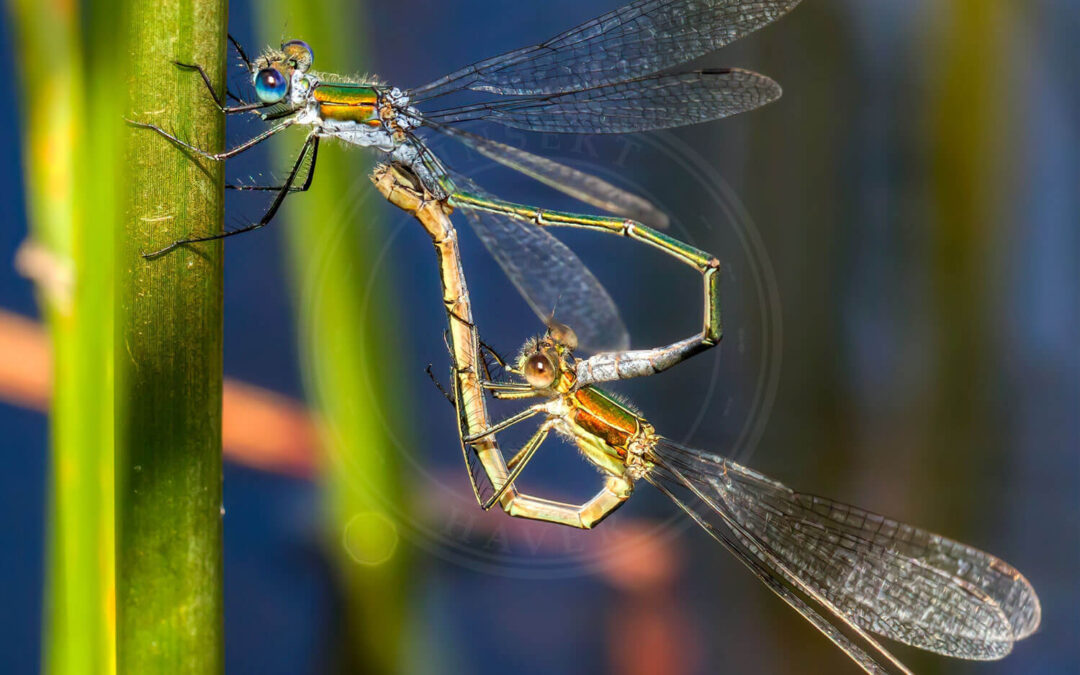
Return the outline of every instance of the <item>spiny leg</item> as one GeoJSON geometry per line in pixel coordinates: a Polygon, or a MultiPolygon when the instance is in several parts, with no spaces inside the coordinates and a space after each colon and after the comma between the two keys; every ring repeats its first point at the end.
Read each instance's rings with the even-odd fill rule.
{"type": "Polygon", "coordinates": [[[521,400],[531,398],[535,398],[544,396],[544,394],[537,391],[529,385],[524,383],[494,381],[490,379],[483,379],[478,382],[482,388],[487,391],[491,391],[493,396],[497,399],[502,400],[521,400]]]}
{"type": "Polygon", "coordinates": [[[537,404],[526,409],[506,419],[492,425],[474,434],[465,436],[462,441],[467,444],[471,444],[495,434],[545,411],[544,404],[537,404]]]}
{"type": "Polygon", "coordinates": [[[494,360],[495,364],[501,368],[506,369],[506,364],[499,354],[485,343],[478,337],[477,341],[478,347],[478,360],[480,367],[481,382],[489,382],[494,380],[491,374],[491,368],[488,359],[489,357],[494,360]]]}
{"type": "MultiPolygon", "coordinates": [[[[482,371],[482,377],[479,382],[480,386],[484,389],[491,392],[496,399],[505,400],[520,400],[544,396],[527,384],[501,381],[496,381],[492,376],[486,359],[481,359],[482,371]]],[[[481,353],[489,355],[497,365],[508,373],[520,375],[519,371],[509,364],[507,360],[492,347],[482,341],[478,341],[481,353]]]]}
{"type": "Polygon", "coordinates": [[[449,199],[452,206],[494,213],[544,227],[575,227],[628,237],[656,248],[694,268],[702,275],[704,288],[704,315],[702,332],[694,336],[659,348],[600,354],[579,362],[577,376],[582,385],[656,374],[718,344],[722,336],[719,299],[720,262],[707,253],[632,220],[600,216],[593,216],[546,210],[459,191],[449,199]]]}
{"type": "Polygon", "coordinates": [[[432,364],[428,364],[425,370],[429,378],[438,391],[439,391],[452,407],[456,405],[453,397],[443,386],[434,373],[432,364]]]}
{"type": "Polygon", "coordinates": [[[498,502],[509,486],[513,485],[516,480],[548,436],[555,423],[554,420],[549,419],[541,425],[537,431],[528,440],[521,449],[507,463],[507,468],[511,470],[503,483],[485,503],[480,506],[484,510],[488,510],[498,502]]]}
{"type": "Polygon", "coordinates": [[[227,37],[232,46],[235,50],[249,72],[254,70],[252,64],[245,51],[236,39],[229,33],[227,37]]]}
{"type": "Polygon", "coordinates": [[[500,387],[492,387],[491,383],[481,382],[481,386],[487,390],[491,390],[495,399],[508,401],[523,400],[543,396],[543,394],[538,393],[533,390],[524,388],[507,389],[500,387]]]}
{"type": "MultiPolygon", "coordinates": [[[[495,449],[501,469],[493,470],[480,458],[495,493],[494,497],[482,498],[473,477],[473,489],[479,503],[486,511],[498,501],[506,513],[512,516],[564,525],[581,529],[589,529],[597,524],[629,498],[633,488],[632,482],[626,476],[609,476],[603,489],[589,501],[580,505],[571,505],[521,493],[514,487],[514,481],[556,422],[550,418],[525,446],[505,464],[501,452],[495,449]]],[[[521,413],[470,436],[466,434],[462,425],[461,444],[468,466],[473,466],[470,462],[470,443],[491,437],[497,432],[522,421],[544,410],[542,404],[527,409],[521,413]]],[[[454,377],[455,406],[461,411],[461,393],[458,380],[454,377]]],[[[450,369],[456,374],[457,366],[450,369]]],[[[479,452],[475,447],[471,452],[479,452]]]]}
{"type": "Polygon", "coordinates": [[[508,372],[515,373],[515,369],[508,363],[510,362],[491,346],[480,339],[479,344],[481,351],[485,352],[492,357],[496,364],[508,372]]]}
{"type": "Polygon", "coordinates": [[[129,124],[136,127],[151,130],[179,146],[210,160],[221,161],[228,159],[244,152],[296,123],[294,118],[277,125],[232,149],[219,153],[209,153],[180,139],[157,125],[129,120],[124,120],[129,124]]]}
{"type": "MultiPolygon", "coordinates": [[[[492,392],[495,398],[503,400],[521,400],[529,398],[535,398],[544,396],[528,385],[524,384],[493,381],[485,363],[483,365],[485,379],[479,380],[481,387],[492,392]]],[[[432,364],[428,364],[425,371],[435,387],[447,400],[452,407],[457,407],[454,398],[442,384],[434,373],[432,364]]],[[[449,375],[452,379],[457,375],[453,366],[449,375]]],[[[480,437],[487,436],[494,432],[487,429],[480,437]]],[[[507,463],[508,468],[513,468],[514,458],[507,463]]],[[[481,348],[486,347],[481,341],[481,348]]],[[[446,349],[450,350],[448,341],[446,349]]]]}
{"type": "Polygon", "coordinates": [[[175,65],[181,68],[198,72],[214,102],[221,112],[227,115],[258,110],[269,107],[270,104],[260,102],[254,103],[245,101],[231,92],[226,87],[226,96],[239,103],[239,106],[225,106],[225,98],[219,94],[214,88],[207,73],[201,65],[174,61],[175,65]]]}
{"type": "MultiPolygon", "coordinates": [[[[248,102],[237,96],[226,88],[226,96],[242,105],[237,107],[225,107],[225,98],[216,92],[208,75],[201,65],[184,63],[179,61],[174,61],[174,64],[182,68],[196,70],[199,74],[218,107],[226,114],[230,114],[268,107],[270,104],[248,102]]],[[[228,40],[242,61],[249,74],[253,71],[253,66],[245,51],[232,35],[228,34],[228,40]]]]}
{"type": "MultiPolygon", "coordinates": [[[[307,166],[305,181],[299,186],[293,185],[288,187],[288,192],[306,192],[311,186],[318,155],[319,141],[319,136],[314,136],[311,151],[311,159],[307,166]]],[[[227,184],[224,188],[239,191],[272,191],[276,192],[286,188],[284,185],[259,185],[227,184]]]]}
{"type": "MultiPolygon", "coordinates": [[[[556,420],[548,419],[518,453],[507,462],[506,466],[510,473],[500,480],[493,480],[491,485],[500,485],[494,495],[480,503],[485,511],[501,500],[502,508],[511,516],[560,524],[581,529],[590,529],[598,524],[626,501],[633,492],[633,483],[626,476],[608,476],[602,489],[588,502],[578,505],[566,504],[518,492],[514,488],[514,483],[528,462],[553,428],[556,420]],[[503,498],[508,489],[512,491],[509,498],[503,498]]],[[[520,422],[536,413],[535,409],[543,410],[542,406],[534,406],[525,411],[491,427],[475,437],[482,438],[520,422]]]]}
{"type": "MultiPolygon", "coordinates": [[[[489,476],[493,485],[499,485],[494,495],[480,503],[485,511],[501,500],[502,508],[511,516],[560,524],[582,529],[590,529],[603,520],[629,498],[633,490],[633,483],[626,476],[610,476],[606,479],[604,488],[589,501],[580,505],[572,505],[545,499],[518,492],[513,487],[514,482],[555,425],[555,419],[548,419],[518,453],[505,464],[510,473],[503,478],[489,476]],[[511,490],[510,498],[503,499],[506,490],[511,490]]],[[[544,405],[535,405],[472,436],[463,436],[463,446],[487,437],[545,411],[544,405]]]]}
{"type": "Polygon", "coordinates": [[[142,255],[146,258],[155,258],[165,254],[183,245],[194,243],[218,240],[259,229],[265,226],[273,219],[288,193],[310,147],[317,142],[317,136],[311,134],[307,138],[295,163],[285,183],[278,192],[270,206],[259,221],[250,225],[233,230],[216,234],[179,240],[159,250],[142,255]]]}
{"type": "Polygon", "coordinates": [[[244,67],[247,68],[247,72],[251,72],[255,70],[255,68],[252,64],[252,58],[247,58],[247,54],[237,40],[232,37],[232,32],[228,33],[229,43],[232,44],[232,49],[237,50],[237,54],[244,63],[244,67]]]}

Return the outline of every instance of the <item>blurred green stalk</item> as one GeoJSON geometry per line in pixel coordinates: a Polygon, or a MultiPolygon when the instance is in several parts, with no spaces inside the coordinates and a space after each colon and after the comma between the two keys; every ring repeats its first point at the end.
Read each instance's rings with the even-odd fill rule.
{"type": "Polygon", "coordinates": [[[1005,220],[1011,218],[1015,187],[1020,183],[1016,167],[1002,160],[1017,154],[1009,145],[1017,142],[1009,116],[1011,91],[1001,74],[1012,67],[1018,33],[1011,27],[1025,24],[1029,3],[958,0],[930,7],[936,31],[927,35],[930,95],[925,129],[930,169],[930,207],[937,226],[932,229],[934,329],[937,349],[932,421],[934,444],[923,464],[934,468],[936,512],[948,514],[948,524],[940,530],[967,533],[986,520],[980,514],[999,486],[984,473],[972,472],[970,467],[1007,464],[1008,452],[1000,437],[991,434],[983,420],[993,416],[996,402],[987,398],[995,375],[988,358],[1001,334],[1001,322],[1008,321],[992,303],[993,277],[1005,220]],[[954,500],[957,476],[963,476],[966,500],[954,500]]]}
{"type": "MultiPolygon", "coordinates": [[[[393,384],[401,380],[401,331],[392,310],[394,298],[372,294],[370,307],[365,308],[364,296],[373,280],[372,270],[386,233],[358,203],[360,199],[379,200],[367,177],[371,167],[363,152],[334,143],[322,143],[311,191],[290,197],[276,226],[283,237],[293,282],[300,350],[308,395],[322,424],[324,455],[322,482],[329,512],[327,538],[345,595],[345,628],[338,658],[340,672],[391,673],[401,669],[408,578],[398,527],[402,513],[398,453],[388,430],[408,436],[393,416],[404,396],[393,384]]],[[[261,34],[278,39],[303,39],[313,47],[316,69],[355,74],[365,63],[363,4],[355,0],[327,0],[298,7],[293,1],[271,0],[254,5],[261,34]]],[[[295,144],[276,143],[274,166],[290,166],[295,157],[295,144]]]]}
{"type": "Polygon", "coordinates": [[[116,223],[122,80],[116,74],[122,47],[108,24],[115,20],[115,8],[101,2],[81,15],[78,3],[58,0],[10,0],[8,4],[17,46],[15,63],[20,75],[27,196],[31,235],[18,256],[21,271],[36,282],[39,302],[53,348],[53,399],[50,417],[51,471],[42,671],[62,674],[111,673],[115,666],[112,355],[113,351],[113,244],[110,232],[116,223]]]}
{"type": "MultiPolygon", "coordinates": [[[[116,373],[117,665],[120,673],[218,673],[223,671],[221,473],[222,353],[222,242],[192,245],[150,261],[141,256],[184,236],[219,232],[223,223],[223,164],[191,156],[150,131],[130,128],[125,131],[127,180],[123,181],[123,219],[117,243],[116,373]]],[[[116,96],[126,89],[125,117],[161,125],[199,147],[215,152],[223,147],[225,123],[198,75],[174,66],[173,60],[203,65],[219,91],[224,87],[227,6],[225,0],[130,0],[117,32],[127,34],[130,78],[116,78],[116,96]]]]}

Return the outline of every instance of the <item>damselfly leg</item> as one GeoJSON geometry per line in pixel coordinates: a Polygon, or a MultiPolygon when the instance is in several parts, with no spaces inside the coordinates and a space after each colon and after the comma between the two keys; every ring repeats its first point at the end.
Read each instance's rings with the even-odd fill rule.
{"type": "MultiPolygon", "coordinates": [[[[589,501],[578,505],[566,504],[514,491],[509,500],[503,501],[503,508],[512,516],[561,524],[582,529],[591,529],[626,501],[632,493],[633,485],[618,464],[594,457],[594,461],[602,463],[607,472],[603,488],[589,501]]],[[[491,439],[497,434],[536,416],[546,414],[547,418],[505,465],[509,473],[496,479],[494,493],[480,503],[484,511],[499,503],[503,496],[515,483],[529,462],[560,422],[553,416],[545,403],[529,407],[510,417],[462,438],[463,445],[472,445],[480,441],[491,439]]],[[[537,391],[526,395],[517,382],[481,382],[485,389],[492,391],[499,398],[519,398],[543,396],[537,391]],[[498,394],[509,394],[503,397],[498,394]]],[[[596,456],[596,448],[580,443],[578,448],[587,456],[596,456]]],[[[455,391],[456,400],[460,400],[460,393],[455,391]]]]}
{"type": "Polygon", "coordinates": [[[303,145],[300,153],[283,185],[277,187],[243,186],[235,189],[277,190],[275,197],[266,211],[258,221],[246,226],[212,235],[180,239],[159,250],[144,254],[144,258],[156,258],[186,244],[213,241],[260,229],[272,221],[288,193],[306,191],[311,185],[319,139],[315,134],[310,134],[303,145]],[[305,181],[300,186],[293,186],[309,152],[312,158],[309,164],[305,181]]]}
{"type": "MultiPolygon", "coordinates": [[[[234,94],[226,88],[224,97],[218,93],[214,87],[209,76],[201,65],[187,63],[179,61],[173,61],[175,65],[183,69],[194,70],[198,73],[218,108],[226,115],[253,111],[269,107],[273,105],[260,102],[253,102],[247,101],[234,94]],[[241,104],[237,106],[226,106],[226,97],[241,104]]],[[[236,39],[230,34],[228,38],[232,46],[236,51],[248,72],[252,71],[252,65],[246,53],[236,39]]]]}
{"type": "MultiPolygon", "coordinates": [[[[283,190],[290,192],[306,192],[311,186],[318,155],[319,137],[314,135],[311,147],[310,161],[306,162],[305,179],[300,185],[288,185],[284,183],[277,185],[266,185],[235,183],[226,184],[224,188],[237,191],[264,191],[275,192],[283,190]]],[[[301,165],[305,165],[303,152],[300,157],[301,165]]]]}
{"type": "Polygon", "coordinates": [[[266,103],[253,103],[245,101],[237,96],[227,89],[225,96],[239,103],[237,106],[225,106],[225,98],[219,94],[214,88],[207,73],[201,65],[174,61],[175,65],[183,69],[196,71],[200,76],[218,109],[224,114],[228,115],[254,111],[268,107],[266,103]]]}
{"type": "Polygon", "coordinates": [[[271,137],[296,124],[296,119],[289,119],[229,150],[219,153],[210,153],[181,139],[157,125],[130,120],[125,120],[129,125],[139,128],[151,130],[166,138],[175,145],[192,152],[204,158],[214,161],[223,161],[236,156],[252,148],[271,137]]]}
{"type": "Polygon", "coordinates": [[[625,350],[597,355],[581,362],[579,377],[587,383],[597,383],[656,374],[718,344],[722,337],[720,302],[720,263],[716,258],[701,250],[677,240],[633,220],[611,217],[586,215],[548,210],[461,191],[452,194],[448,202],[469,212],[480,212],[532,224],[541,227],[567,227],[584,229],[626,237],[653,247],[694,268],[703,277],[704,297],[703,329],[699,334],[663,347],[643,350],[625,350]]]}

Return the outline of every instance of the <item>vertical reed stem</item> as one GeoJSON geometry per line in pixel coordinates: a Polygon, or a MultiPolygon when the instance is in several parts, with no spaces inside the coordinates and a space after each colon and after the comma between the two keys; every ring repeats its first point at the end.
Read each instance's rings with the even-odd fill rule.
{"type": "MultiPolygon", "coordinates": [[[[141,256],[181,237],[221,231],[223,220],[223,165],[187,154],[149,130],[132,129],[127,133],[125,217],[118,248],[118,290],[116,358],[117,656],[120,673],[218,673],[223,671],[222,604],[221,429],[222,365],[222,247],[220,241],[184,247],[153,261],[141,256]]],[[[224,85],[227,8],[225,0],[131,0],[125,23],[129,41],[128,118],[160,125],[201,148],[218,152],[224,143],[224,121],[197,74],[176,67],[172,61],[202,64],[220,92],[224,85]]]]}

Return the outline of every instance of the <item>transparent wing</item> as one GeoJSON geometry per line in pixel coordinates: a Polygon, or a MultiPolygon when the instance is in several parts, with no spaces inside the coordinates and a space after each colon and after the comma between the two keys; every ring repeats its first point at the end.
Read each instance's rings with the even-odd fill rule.
{"type": "Polygon", "coordinates": [[[836,607],[810,589],[780,560],[754,543],[752,538],[735,522],[713,504],[713,500],[675,469],[657,465],[644,477],[667,496],[709,534],[720,543],[769,588],[833,642],[866,672],[875,675],[890,673],[913,674],[905,666],[868,634],[852,622],[836,607]]]}
{"type": "MultiPolygon", "coordinates": [[[[583,349],[590,351],[620,351],[629,347],[629,335],[617,307],[607,291],[572,250],[542,228],[497,214],[464,208],[462,209],[479,238],[536,314],[545,321],[555,310],[560,322],[573,326],[583,349]]],[[[484,194],[474,183],[455,176],[455,181],[478,194],[484,194]]]]}
{"type": "Polygon", "coordinates": [[[716,69],[647,77],[564,94],[498,101],[424,113],[425,118],[444,124],[486,119],[507,126],[533,131],[565,133],[627,133],[670,128],[711,121],[754,109],[779,99],[782,92],[780,86],[768,77],[743,69],[716,69]]]}
{"type": "Polygon", "coordinates": [[[432,123],[431,127],[457,140],[492,160],[502,164],[596,208],[661,229],[668,227],[670,218],[649,201],[590,174],[512,146],[488,139],[460,129],[432,123]]]}
{"type": "Polygon", "coordinates": [[[658,461],[708,498],[712,518],[741,531],[746,544],[759,549],[787,567],[802,581],[861,628],[913,646],[954,657],[979,660],[999,659],[1010,651],[1014,641],[1030,635],[1039,625],[1041,610],[1037,596],[1027,580],[1011,566],[989,554],[929,532],[857,508],[795,491],[758,473],[727,460],[665,441],[656,447],[658,461]]]}
{"type": "Polygon", "coordinates": [[[576,91],[651,74],[700,57],[769,24],[793,9],[801,0],[638,0],[567,31],[541,44],[516,50],[472,64],[411,92],[418,101],[462,89],[508,95],[531,95],[576,91]]]}

